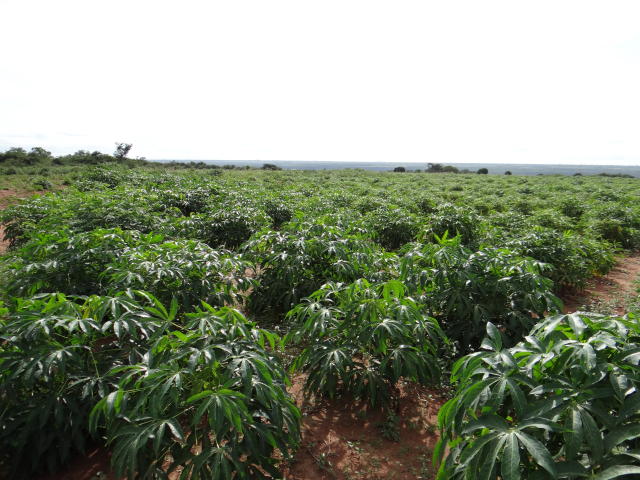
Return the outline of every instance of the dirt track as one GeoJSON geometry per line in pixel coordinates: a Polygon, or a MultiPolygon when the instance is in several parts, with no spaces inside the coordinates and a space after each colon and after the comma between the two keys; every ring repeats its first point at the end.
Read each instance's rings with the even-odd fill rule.
{"type": "Polygon", "coordinates": [[[620,258],[616,264],[607,275],[591,279],[584,290],[572,293],[564,298],[564,312],[569,313],[583,309],[587,306],[595,304],[610,304],[615,313],[621,315],[626,313],[625,299],[631,295],[636,295],[638,286],[636,282],[640,279],[640,252],[635,252],[629,256],[620,258]]]}

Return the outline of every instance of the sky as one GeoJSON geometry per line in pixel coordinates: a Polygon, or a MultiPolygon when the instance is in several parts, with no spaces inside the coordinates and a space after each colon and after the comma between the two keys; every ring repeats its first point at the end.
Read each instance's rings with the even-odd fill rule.
{"type": "Polygon", "coordinates": [[[59,155],[83,149],[113,152],[115,142],[133,143],[131,155],[155,159],[277,160],[614,164],[640,166],[640,1],[520,1],[298,0],[174,1],[152,0],[0,0],[0,148],[41,146],[59,155]]]}

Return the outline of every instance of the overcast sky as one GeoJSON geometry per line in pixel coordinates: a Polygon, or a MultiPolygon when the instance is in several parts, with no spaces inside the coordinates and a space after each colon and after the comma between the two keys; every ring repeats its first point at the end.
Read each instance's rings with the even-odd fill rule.
{"type": "Polygon", "coordinates": [[[0,148],[42,146],[58,154],[84,149],[113,152],[115,141],[133,143],[132,155],[160,159],[289,160],[558,163],[640,164],[640,1],[472,1],[230,0],[222,1],[100,0],[0,0],[0,148]]]}

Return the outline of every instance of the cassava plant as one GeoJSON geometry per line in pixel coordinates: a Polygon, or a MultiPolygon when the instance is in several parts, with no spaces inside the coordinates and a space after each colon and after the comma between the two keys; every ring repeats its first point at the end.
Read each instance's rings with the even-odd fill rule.
{"type": "Polygon", "coordinates": [[[388,406],[396,394],[395,385],[401,377],[425,384],[434,384],[440,379],[439,353],[448,342],[436,320],[426,315],[420,305],[406,295],[406,287],[396,280],[374,284],[362,279],[350,284],[328,283],[290,311],[287,318],[294,324],[287,341],[301,344],[304,348],[293,364],[293,369],[308,373],[305,388],[308,392],[333,397],[346,393],[366,400],[373,405],[388,406]]]}
{"type": "Polygon", "coordinates": [[[440,409],[438,420],[442,436],[433,458],[439,466],[438,480],[475,479],[572,479],[589,478],[594,480],[629,479],[640,477],[640,322],[633,314],[623,317],[571,314],[550,317],[538,323],[524,341],[511,348],[504,348],[501,333],[493,324],[487,324],[487,337],[482,345],[483,350],[464,357],[455,363],[452,379],[458,386],[455,396],[440,409]]]}
{"type": "Polygon", "coordinates": [[[284,369],[270,352],[280,341],[273,335],[257,328],[237,311],[227,307],[217,310],[205,304],[203,310],[187,316],[183,331],[172,331],[157,339],[141,360],[112,370],[113,377],[120,378],[118,385],[96,405],[91,415],[91,424],[94,431],[104,428],[107,441],[113,450],[112,464],[117,476],[132,478],[165,478],[173,472],[186,479],[248,479],[271,478],[278,473],[273,453],[277,448],[286,459],[299,440],[300,413],[285,391],[287,379],[284,369]]]}
{"type": "Polygon", "coordinates": [[[173,314],[158,308],[152,296],[129,293],[113,297],[66,297],[61,294],[46,295],[27,300],[19,299],[6,318],[0,318],[0,443],[0,468],[11,478],[30,478],[39,473],[55,471],[76,455],[83,453],[89,439],[88,419],[91,407],[113,389],[116,378],[106,374],[112,369],[128,363],[141,361],[147,350],[147,342],[170,322],[173,314]]]}
{"type": "Polygon", "coordinates": [[[466,352],[478,348],[483,338],[487,323],[492,322],[504,330],[511,344],[518,342],[544,313],[560,311],[561,301],[552,294],[552,282],[543,276],[546,266],[530,258],[519,256],[506,249],[487,248],[477,251],[472,251],[460,244],[460,237],[451,239],[438,237],[438,244],[416,245],[402,258],[400,276],[418,301],[426,306],[434,317],[438,319],[450,339],[457,342],[459,350],[466,352]]]}
{"type": "Polygon", "coordinates": [[[380,280],[389,276],[387,272],[395,266],[395,255],[384,252],[371,241],[361,235],[347,234],[337,227],[316,223],[302,222],[293,231],[267,232],[254,238],[245,245],[245,253],[259,268],[256,278],[257,284],[249,298],[249,304],[252,310],[258,312],[270,309],[286,312],[303,298],[318,289],[327,281],[353,282],[359,278],[367,278],[371,280],[380,280]]]}
{"type": "Polygon", "coordinates": [[[178,300],[181,311],[190,311],[203,301],[218,306],[236,303],[240,290],[246,290],[251,283],[245,276],[245,270],[250,266],[241,257],[225,250],[214,250],[202,243],[191,240],[176,240],[153,243],[143,243],[135,248],[125,250],[106,266],[100,277],[103,289],[110,292],[126,290],[130,288],[148,291],[158,298],[162,303],[167,304],[174,298],[178,300]]]}

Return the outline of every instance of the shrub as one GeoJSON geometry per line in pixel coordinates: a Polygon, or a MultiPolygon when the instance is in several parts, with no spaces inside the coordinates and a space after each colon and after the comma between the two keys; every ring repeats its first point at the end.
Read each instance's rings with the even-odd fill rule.
{"type": "Polygon", "coordinates": [[[545,275],[552,279],[558,287],[583,287],[587,279],[593,276],[607,273],[614,264],[613,250],[610,244],[601,241],[593,240],[578,235],[570,231],[566,231],[561,233],[538,227],[533,227],[531,231],[507,242],[505,246],[520,254],[532,257],[553,267],[545,272],[545,275]]]}
{"type": "Polygon", "coordinates": [[[211,213],[195,214],[185,220],[181,220],[178,226],[178,234],[190,238],[194,238],[202,241],[214,248],[222,247],[232,249],[237,248],[259,230],[269,224],[269,220],[264,213],[256,208],[238,205],[222,206],[217,210],[211,213]]]}
{"type": "Polygon", "coordinates": [[[124,170],[110,168],[96,167],[86,172],[82,179],[84,181],[97,183],[110,188],[114,188],[126,180],[124,170]]]}
{"type": "Polygon", "coordinates": [[[106,291],[119,291],[131,288],[150,292],[164,304],[168,304],[173,298],[177,299],[182,309],[189,311],[203,301],[216,306],[234,303],[240,290],[247,289],[250,285],[244,274],[248,265],[237,256],[228,251],[212,249],[206,245],[192,240],[177,240],[168,242],[144,243],[137,247],[125,250],[107,265],[100,277],[106,291]]]}
{"type": "Polygon", "coordinates": [[[167,305],[174,297],[178,299],[182,308],[187,309],[200,304],[201,300],[219,306],[234,302],[239,291],[249,287],[243,274],[248,265],[230,251],[214,250],[202,243],[191,240],[166,241],[162,235],[142,234],[136,231],[126,232],[119,229],[98,229],[91,232],[77,234],[61,231],[37,236],[7,259],[5,286],[8,293],[14,295],[31,295],[41,292],[60,292],[68,294],[105,294],[131,289],[146,290],[167,305]]]}
{"type": "Polygon", "coordinates": [[[339,228],[318,224],[304,223],[296,226],[296,230],[291,232],[267,232],[247,243],[244,250],[249,258],[260,267],[256,277],[257,284],[249,297],[249,305],[253,311],[258,312],[273,309],[277,311],[286,312],[302,298],[309,295],[329,280],[351,282],[363,277],[374,280],[387,276],[385,272],[394,262],[395,256],[383,252],[372,242],[358,235],[348,235],[339,228]]]}
{"type": "Polygon", "coordinates": [[[149,244],[161,241],[163,236],[151,235],[141,238],[140,232],[125,232],[119,229],[106,230],[98,229],[93,231],[74,235],[67,231],[56,231],[37,235],[6,260],[6,276],[3,282],[7,292],[12,295],[28,296],[41,292],[60,292],[68,294],[92,294],[102,292],[101,277],[107,266],[127,249],[136,247],[142,242],[149,244]]]}
{"type": "Polygon", "coordinates": [[[185,216],[204,211],[209,205],[210,198],[219,191],[214,187],[202,186],[202,187],[179,189],[162,190],[159,196],[160,202],[167,207],[175,207],[179,209],[181,213],[185,216]]]}
{"type": "Polygon", "coordinates": [[[588,221],[589,227],[598,235],[606,240],[616,243],[625,248],[635,248],[640,246],[640,209],[628,207],[620,203],[605,203],[605,204],[589,212],[591,217],[588,221]]]}
{"type": "Polygon", "coordinates": [[[577,219],[581,217],[585,211],[584,206],[577,202],[575,198],[570,198],[561,202],[560,206],[560,210],[562,213],[564,215],[571,218],[577,219]]]}
{"type": "Polygon", "coordinates": [[[444,457],[446,445],[449,449],[438,473],[438,480],[478,478],[510,480],[522,478],[592,478],[597,479],[636,478],[640,473],[640,461],[637,454],[640,443],[640,377],[638,373],[640,324],[632,315],[622,318],[572,314],[555,316],[541,321],[524,341],[509,349],[503,348],[500,331],[490,323],[487,327],[488,338],[483,342],[484,350],[460,359],[454,367],[452,380],[459,383],[455,396],[440,409],[438,421],[442,436],[434,455],[436,461],[444,457]]]}
{"type": "Polygon", "coordinates": [[[274,199],[270,199],[265,202],[264,209],[266,214],[270,217],[272,224],[273,228],[278,228],[287,222],[291,220],[293,216],[293,212],[291,208],[285,203],[281,201],[274,199]]]}
{"type": "Polygon", "coordinates": [[[544,209],[542,210],[536,210],[529,218],[529,223],[533,229],[537,226],[539,226],[547,228],[561,232],[574,229],[574,222],[568,217],[558,214],[558,212],[550,209],[544,209]]]}
{"type": "Polygon", "coordinates": [[[42,178],[34,181],[33,186],[34,184],[34,187],[40,190],[49,190],[53,188],[53,184],[48,180],[44,178],[42,178]]]}
{"type": "Polygon", "coordinates": [[[614,218],[609,218],[607,219],[600,219],[593,221],[590,225],[592,229],[599,237],[619,245],[624,248],[634,248],[640,246],[640,229],[633,228],[626,226],[624,221],[614,218]]]}
{"type": "Polygon", "coordinates": [[[436,199],[429,196],[422,196],[417,199],[416,204],[418,211],[424,214],[430,214],[436,212],[438,205],[436,199]]]}

